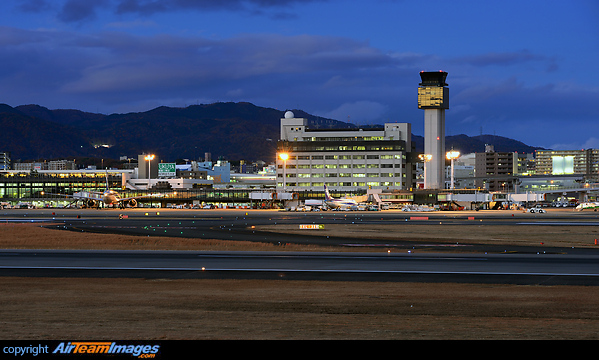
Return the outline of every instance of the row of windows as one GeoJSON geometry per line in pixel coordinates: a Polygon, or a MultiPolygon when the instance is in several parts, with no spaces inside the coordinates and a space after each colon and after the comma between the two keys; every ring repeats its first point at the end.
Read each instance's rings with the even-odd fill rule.
{"type": "MultiPolygon", "coordinates": [[[[68,187],[91,188],[100,188],[104,189],[106,185],[106,182],[88,183],[78,183],[80,182],[72,183],[65,182],[55,183],[36,183],[14,182],[0,182],[0,188],[5,187],[38,187],[42,188],[47,187],[47,188],[62,187],[68,187]]],[[[117,183],[111,181],[111,186],[120,187],[120,181],[117,183]]]]}
{"type": "MultiPolygon", "coordinates": [[[[95,178],[103,179],[107,178],[105,173],[76,173],[78,172],[70,173],[47,173],[25,172],[9,172],[7,173],[0,173],[0,178],[27,178],[25,177],[42,179],[45,178],[49,179],[60,178],[89,178],[95,180],[95,178]]],[[[120,174],[115,176],[111,173],[108,174],[109,179],[116,178],[120,180],[121,176],[120,174]]]]}
{"type": "MultiPolygon", "coordinates": [[[[405,186],[405,182],[326,182],[327,187],[335,187],[339,186],[346,187],[362,187],[371,186],[375,187],[384,186],[405,186]]],[[[295,182],[291,183],[286,183],[286,187],[322,187],[326,184],[323,182],[300,182],[296,183],[295,182]]],[[[283,183],[279,183],[277,187],[283,187],[283,183]]]]}
{"type": "Polygon", "coordinates": [[[299,156],[291,155],[289,156],[288,160],[329,160],[358,160],[371,159],[369,160],[378,159],[386,160],[399,159],[406,159],[406,155],[399,154],[391,155],[381,155],[371,154],[369,155],[311,155],[297,155],[299,156]]]}
{"type": "Polygon", "coordinates": [[[363,145],[349,146],[345,145],[315,146],[308,143],[299,143],[293,142],[290,150],[294,152],[310,152],[333,151],[403,151],[405,147],[398,145],[369,145],[365,146],[363,145]]]}
{"type": "Polygon", "coordinates": [[[441,87],[418,87],[418,102],[419,108],[448,108],[448,102],[444,99],[448,96],[448,92],[447,88],[441,87]]]}
{"type": "MultiPolygon", "coordinates": [[[[404,177],[407,175],[404,173],[345,173],[341,173],[311,174],[302,173],[296,174],[285,174],[285,178],[296,178],[294,177],[303,178],[312,178],[333,177],[404,177]]],[[[277,177],[283,177],[283,174],[278,174],[277,177]]]]}
{"type": "Polygon", "coordinates": [[[305,137],[304,136],[303,141],[379,141],[384,140],[384,136],[371,136],[361,137],[355,136],[353,137],[305,137]]]}
{"type": "MultiPolygon", "coordinates": [[[[398,163],[396,164],[335,164],[324,164],[300,165],[286,164],[285,168],[288,169],[336,169],[365,168],[373,169],[382,168],[405,168],[407,165],[398,163]]],[[[282,165],[278,165],[277,168],[282,170],[283,166],[282,165]]]]}

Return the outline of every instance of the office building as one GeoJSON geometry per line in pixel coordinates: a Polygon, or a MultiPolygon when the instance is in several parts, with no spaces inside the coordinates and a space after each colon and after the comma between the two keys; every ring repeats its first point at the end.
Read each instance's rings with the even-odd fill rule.
{"type": "Polygon", "coordinates": [[[295,117],[289,110],[281,120],[280,139],[277,150],[277,188],[292,191],[314,190],[322,191],[326,184],[331,190],[344,191],[372,188],[377,189],[411,189],[414,185],[414,171],[408,156],[411,146],[411,123],[386,123],[382,128],[362,129],[309,129],[307,119],[295,117]],[[286,158],[282,159],[281,154],[286,154],[286,158]]]}

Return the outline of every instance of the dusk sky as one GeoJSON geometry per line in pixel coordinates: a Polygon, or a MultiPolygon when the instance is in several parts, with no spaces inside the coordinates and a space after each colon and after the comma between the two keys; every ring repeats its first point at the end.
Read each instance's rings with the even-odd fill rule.
{"type": "Polygon", "coordinates": [[[145,111],[161,106],[183,106],[220,101],[247,102],[280,110],[300,109],[312,114],[358,124],[381,124],[385,122],[410,122],[414,134],[423,135],[423,111],[417,108],[417,89],[421,71],[447,71],[451,105],[446,114],[446,135],[493,134],[512,138],[533,146],[560,149],[599,148],[599,1],[506,0],[502,1],[450,0],[409,1],[395,0],[45,0],[5,0],[0,3],[0,102],[12,106],[36,104],[52,109],[75,109],[106,114],[145,111]]]}

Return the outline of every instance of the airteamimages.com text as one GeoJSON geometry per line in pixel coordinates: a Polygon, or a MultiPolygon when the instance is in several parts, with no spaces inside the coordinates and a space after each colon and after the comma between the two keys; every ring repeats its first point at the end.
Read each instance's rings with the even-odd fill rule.
{"type": "Polygon", "coordinates": [[[119,343],[112,341],[74,341],[70,342],[57,342],[50,345],[44,344],[30,345],[24,346],[3,344],[2,349],[2,356],[12,355],[18,357],[26,355],[27,357],[34,356],[52,354],[56,355],[63,354],[78,354],[119,355],[129,355],[140,358],[155,358],[160,353],[161,345],[153,344],[133,343],[119,343]]]}

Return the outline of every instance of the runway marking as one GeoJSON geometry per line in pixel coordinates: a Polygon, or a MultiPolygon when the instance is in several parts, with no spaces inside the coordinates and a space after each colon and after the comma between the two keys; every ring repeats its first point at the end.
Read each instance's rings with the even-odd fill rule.
{"type": "Polygon", "coordinates": [[[238,269],[224,268],[207,268],[203,267],[197,268],[146,268],[124,267],[51,267],[43,266],[37,267],[33,266],[29,267],[25,266],[18,267],[6,266],[0,266],[0,269],[43,269],[66,270],[135,270],[158,271],[190,271],[205,272],[210,271],[251,272],[302,272],[341,273],[368,273],[372,274],[376,273],[417,274],[456,274],[479,275],[509,275],[550,276],[576,276],[597,277],[599,274],[593,273],[546,273],[524,272],[508,272],[468,271],[429,271],[407,270],[354,270],[308,269],[260,269],[246,269],[242,268],[238,269]]]}
{"type": "MultiPolygon", "coordinates": [[[[122,229],[137,229],[141,227],[139,226],[117,226],[103,225],[105,226],[99,225],[92,225],[89,227],[93,228],[122,229]]],[[[143,226],[140,228],[149,229],[197,229],[197,227],[185,227],[165,226],[143,226]]]]}
{"type": "MultiPolygon", "coordinates": [[[[0,223],[9,222],[18,222],[22,223],[33,222],[46,222],[55,221],[58,219],[53,219],[55,218],[51,219],[4,219],[0,220],[0,223]]],[[[67,219],[61,218],[60,221],[66,220],[67,219]]]]}
{"type": "Polygon", "coordinates": [[[340,244],[341,246],[358,247],[468,247],[474,245],[454,244],[409,244],[405,245],[399,244],[340,244]]]}
{"type": "Polygon", "coordinates": [[[599,222],[521,222],[517,224],[520,225],[558,225],[562,226],[565,225],[586,226],[599,226],[599,222]]]}

